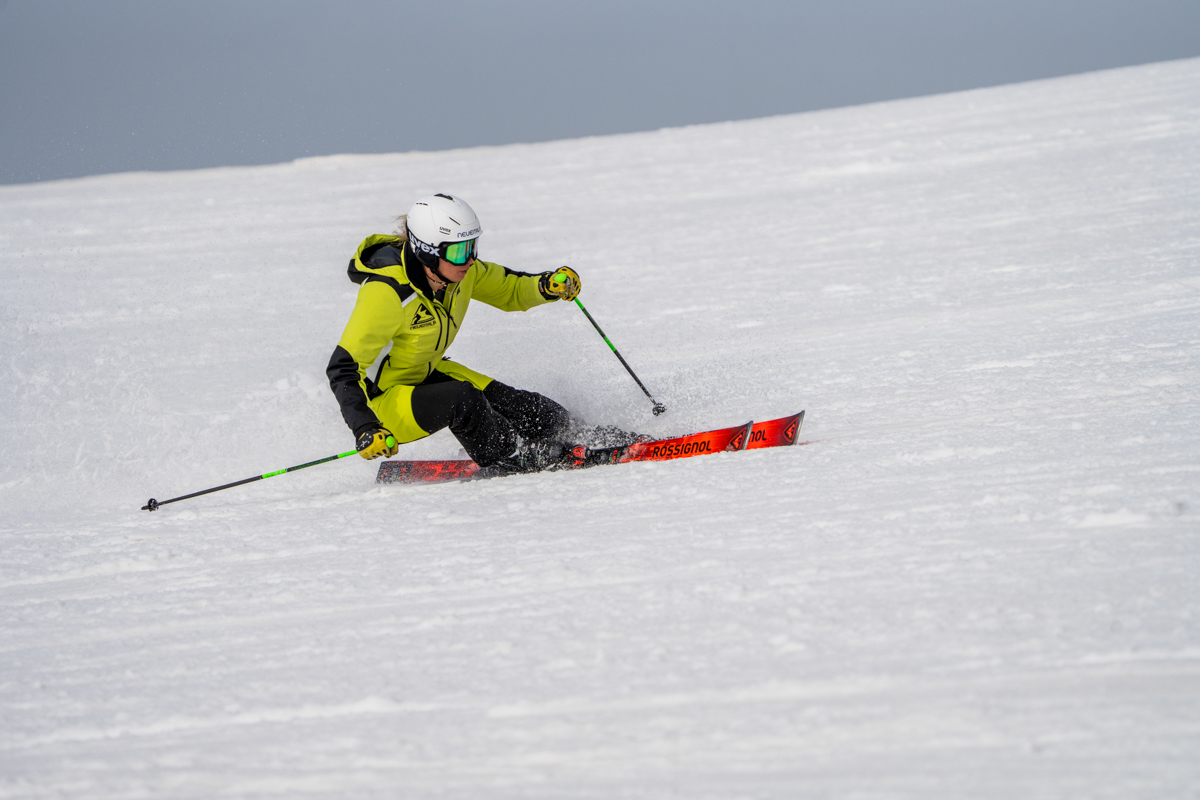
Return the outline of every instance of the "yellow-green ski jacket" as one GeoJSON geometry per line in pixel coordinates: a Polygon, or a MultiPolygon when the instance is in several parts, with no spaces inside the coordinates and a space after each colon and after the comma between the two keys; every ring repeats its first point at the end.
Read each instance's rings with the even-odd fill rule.
{"type": "Polygon", "coordinates": [[[476,260],[461,282],[449,284],[443,292],[433,293],[421,267],[400,237],[392,235],[368,236],[359,246],[347,269],[351,280],[361,285],[354,309],[326,371],[345,420],[356,436],[381,424],[369,401],[396,385],[413,386],[423,383],[435,369],[484,388],[492,379],[442,359],[454,339],[473,298],[505,311],[523,311],[552,301],[538,290],[539,275],[515,272],[494,263],[476,260]],[[388,343],[392,347],[373,379],[367,373],[388,343]]]}

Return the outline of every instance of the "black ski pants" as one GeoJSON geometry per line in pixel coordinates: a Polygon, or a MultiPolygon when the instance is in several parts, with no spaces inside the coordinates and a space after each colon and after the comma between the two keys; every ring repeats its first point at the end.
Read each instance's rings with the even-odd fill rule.
{"type": "Polygon", "coordinates": [[[511,454],[516,446],[516,435],[535,440],[553,439],[565,432],[571,418],[564,407],[539,393],[517,389],[495,380],[482,391],[472,385],[435,371],[424,383],[414,387],[411,399],[414,421],[425,431],[431,434],[448,426],[472,460],[483,466],[488,466],[511,454]]]}

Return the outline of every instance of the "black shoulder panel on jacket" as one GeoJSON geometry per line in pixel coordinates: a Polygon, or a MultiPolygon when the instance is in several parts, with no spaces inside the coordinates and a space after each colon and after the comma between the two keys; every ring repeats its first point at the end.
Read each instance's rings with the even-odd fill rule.
{"type": "Polygon", "coordinates": [[[530,277],[534,277],[535,274],[517,271],[504,267],[505,275],[507,276],[530,277]]]}
{"type": "MultiPolygon", "coordinates": [[[[383,267],[401,265],[401,249],[389,243],[385,242],[367,248],[363,252],[361,258],[364,265],[377,269],[383,267]]],[[[376,281],[386,283],[397,293],[402,303],[415,293],[414,289],[410,286],[403,285],[393,278],[356,269],[355,258],[350,258],[347,273],[350,280],[355,283],[361,285],[367,282],[376,281]]]]}
{"type": "Polygon", "coordinates": [[[377,269],[389,266],[397,266],[402,264],[402,248],[388,242],[381,242],[366,248],[361,255],[361,260],[363,264],[373,269],[377,269]]]}

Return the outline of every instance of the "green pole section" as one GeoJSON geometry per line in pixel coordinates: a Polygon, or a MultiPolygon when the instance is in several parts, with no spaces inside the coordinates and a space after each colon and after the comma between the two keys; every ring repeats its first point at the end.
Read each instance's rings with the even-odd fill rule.
{"type": "Polygon", "coordinates": [[[653,414],[657,416],[665,412],[667,408],[656,400],[628,364],[578,298],[573,300],[596,330],[637,384],[653,404],[653,414]]]}
{"type": "MultiPolygon", "coordinates": [[[[223,485],[177,497],[161,502],[151,498],[141,510],[153,511],[163,505],[215,492],[302,469],[357,454],[357,449],[336,455],[275,471],[223,485]]],[[[387,442],[389,448],[395,444],[394,438],[389,436],[387,442]]]]}

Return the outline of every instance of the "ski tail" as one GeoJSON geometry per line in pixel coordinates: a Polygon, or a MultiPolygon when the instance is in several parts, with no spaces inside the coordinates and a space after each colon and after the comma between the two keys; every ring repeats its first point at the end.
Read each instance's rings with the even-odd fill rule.
{"type": "Polygon", "coordinates": [[[473,478],[480,468],[473,460],[456,460],[400,461],[386,461],[380,464],[377,483],[398,483],[402,484],[443,482],[473,478]]]}
{"type": "Polygon", "coordinates": [[[788,446],[796,444],[797,437],[803,422],[805,412],[801,411],[796,415],[754,424],[745,449],[749,450],[769,447],[788,446]]]}

